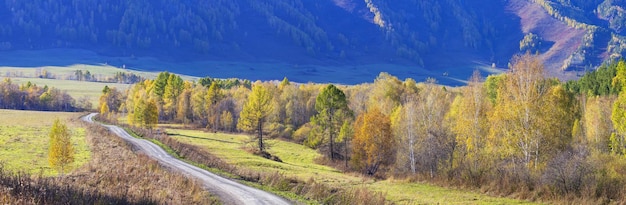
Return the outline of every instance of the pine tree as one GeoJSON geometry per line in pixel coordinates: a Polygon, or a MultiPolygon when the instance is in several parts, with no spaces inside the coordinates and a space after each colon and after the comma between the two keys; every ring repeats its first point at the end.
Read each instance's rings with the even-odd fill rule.
{"type": "Polygon", "coordinates": [[[322,90],[322,92],[317,96],[316,100],[315,109],[317,110],[318,114],[312,117],[311,120],[316,127],[317,133],[322,135],[321,141],[322,143],[327,142],[329,146],[328,156],[331,160],[335,160],[335,152],[334,147],[335,139],[337,136],[344,121],[350,114],[346,97],[343,91],[331,84],[322,90]]]}

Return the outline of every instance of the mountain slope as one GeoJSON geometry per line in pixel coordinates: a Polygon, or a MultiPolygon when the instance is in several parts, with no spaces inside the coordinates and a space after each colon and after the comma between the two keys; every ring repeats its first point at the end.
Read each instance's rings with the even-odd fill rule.
{"type": "Polygon", "coordinates": [[[63,48],[78,48],[91,50],[102,54],[118,56],[151,56],[172,61],[215,60],[280,62],[297,65],[349,65],[390,64],[409,65],[437,71],[459,68],[467,69],[477,64],[506,67],[511,56],[521,52],[540,52],[546,62],[551,75],[568,78],[578,71],[597,65],[608,58],[618,58],[626,54],[626,20],[623,0],[487,0],[473,1],[451,0],[390,1],[378,0],[205,0],[201,1],[179,0],[60,0],[31,0],[17,1],[7,0],[0,4],[0,50],[63,48]]]}

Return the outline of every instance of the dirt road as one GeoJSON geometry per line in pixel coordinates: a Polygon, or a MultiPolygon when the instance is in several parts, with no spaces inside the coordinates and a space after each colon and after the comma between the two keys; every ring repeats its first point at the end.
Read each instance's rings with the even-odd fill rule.
{"type": "MultiPolygon", "coordinates": [[[[269,204],[273,205],[292,204],[292,203],[276,195],[254,188],[246,186],[234,181],[222,177],[182,161],[171,156],[161,148],[148,140],[134,138],[123,129],[117,126],[100,124],[112,132],[135,146],[143,153],[149,156],[165,166],[169,167],[184,174],[195,178],[199,181],[212,193],[218,196],[224,204],[233,204],[258,205],[269,204]]],[[[83,117],[82,120],[91,123],[95,123],[92,118],[98,113],[93,113],[83,117]]]]}

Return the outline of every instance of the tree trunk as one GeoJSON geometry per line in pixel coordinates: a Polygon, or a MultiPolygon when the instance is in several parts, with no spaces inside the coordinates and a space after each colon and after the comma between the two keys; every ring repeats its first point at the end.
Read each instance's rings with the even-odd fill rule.
{"type": "Polygon", "coordinates": [[[258,129],[257,127],[258,135],[258,142],[259,150],[260,152],[264,152],[265,148],[264,147],[263,141],[262,124],[262,120],[259,120],[257,124],[258,124],[258,129]]]}

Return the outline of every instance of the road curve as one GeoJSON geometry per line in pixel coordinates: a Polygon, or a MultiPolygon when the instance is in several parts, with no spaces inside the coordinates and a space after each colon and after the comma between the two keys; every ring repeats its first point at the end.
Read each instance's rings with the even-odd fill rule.
{"type": "MultiPolygon", "coordinates": [[[[292,204],[289,201],[277,196],[255,188],[249,187],[228,179],[222,177],[182,161],[171,156],[160,147],[147,140],[135,138],[118,126],[101,124],[97,122],[126,141],[131,143],[148,156],[156,160],[163,165],[198,179],[210,192],[217,195],[221,200],[225,204],[262,205],[267,204],[275,205],[292,204]]],[[[82,120],[91,123],[95,123],[92,118],[98,113],[92,113],[83,117],[82,120]]]]}

